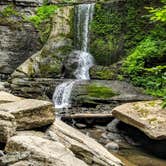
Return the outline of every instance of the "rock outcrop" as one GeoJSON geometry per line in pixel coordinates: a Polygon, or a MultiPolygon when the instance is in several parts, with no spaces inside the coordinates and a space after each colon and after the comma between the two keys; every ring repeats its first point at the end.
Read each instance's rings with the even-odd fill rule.
{"type": "Polygon", "coordinates": [[[0,104],[5,103],[17,101],[20,101],[21,99],[21,98],[13,95],[9,93],[4,91],[0,91],[0,104]]]}
{"type": "Polygon", "coordinates": [[[17,68],[15,72],[12,74],[12,78],[24,77],[35,78],[33,77],[44,78],[58,78],[62,76],[63,60],[68,54],[71,50],[72,48],[71,31],[70,19],[72,19],[72,15],[73,7],[71,6],[65,6],[67,7],[62,7],[59,9],[57,11],[54,15],[52,21],[52,29],[48,40],[41,50],[33,55],[17,68]]]}
{"type": "Polygon", "coordinates": [[[113,115],[118,119],[128,124],[137,128],[142,131],[148,136],[152,139],[159,140],[166,139],[166,109],[163,109],[161,106],[162,101],[158,100],[153,100],[155,101],[147,101],[141,102],[127,103],[119,106],[113,109],[113,115]]]}
{"type": "Polygon", "coordinates": [[[24,152],[24,154],[27,150],[29,153],[27,156],[19,160],[16,160],[14,164],[7,163],[12,166],[21,165],[25,165],[44,166],[48,165],[51,166],[76,166],[74,165],[83,166],[87,166],[87,164],[75,157],[75,155],[68,149],[65,146],[58,142],[53,141],[36,136],[30,136],[23,135],[21,136],[15,136],[11,138],[10,139],[7,144],[5,149],[7,153],[16,152],[24,152]]]}
{"type": "Polygon", "coordinates": [[[40,4],[38,4],[33,0],[16,0],[15,6],[12,6],[13,2],[12,0],[1,0],[0,3],[0,30],[1,28],[0,35],[0,44],[1,42],[0,49],[0,79],[6,79],[8,75],[12,73],[15,69],[29,57],[34,53],[41,48],[41,44],[39,40],[39,36],[38,33],[33,26],[29,23],[22,20],[21,15],[25,17],[34,14],[35,8],[40,4]],[[8,8],[9,10],[6,9],[8,8]]]}
{"type": "Polygon", "coordinates": [[[16,128],[16,124],[15,117],[11,114],[3,110],[0,110],[0,140],[1,144],[3,141],[3,143],[7,142],[8,139],[15,134],[16,128]]]}
{"type": "Polygon", "coordinates": [[[2,104],[0,105],[1,109],[3,109],[7,112],[12,114],[15,118],[17,123],[17,129],[19,130],[26,129],[30,129],[40,127],[51,124],[54,121],[55,117],[55,111],[53,107],[52,103],[45,101],[29,99],[26,99],[18,101],[15,102],[2,104]]]}
{"type": "Polygon", "coordinates": [[[110,153],[101,145],[98,143],[93,139],[85,135],[73,128],[67,125],[61,121],[60,120],[56,120],[54,123],[47,131],[48,136],[52,139],[56,141],[58,141],[62,143],[68,148],[79,158],[84,161],[89,165],[94,166],[119,166],[123,165],[120,160],[115,157],[110,153]]]}

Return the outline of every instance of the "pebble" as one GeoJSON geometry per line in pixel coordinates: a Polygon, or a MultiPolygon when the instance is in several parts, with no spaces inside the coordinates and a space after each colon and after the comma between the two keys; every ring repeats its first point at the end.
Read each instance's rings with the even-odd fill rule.
{"type": "Polygon", "coordinates": [[[119,145],[117,143],[113,142],[110,142],[105,145],[105,146],[108,150],[112,150],[117,151],[119,150],[119,145]]]}

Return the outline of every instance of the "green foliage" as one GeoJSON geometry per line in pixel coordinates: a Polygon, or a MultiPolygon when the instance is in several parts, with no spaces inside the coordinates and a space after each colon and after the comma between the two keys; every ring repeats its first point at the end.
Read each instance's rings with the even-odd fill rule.
{"type": "Polygon", "coordinates": [[[29,17],[28,20],[33,23],[36,28],[40,28],[38,27],[45,21],[51,17],[54,12],[55,14],[55,12],[58,8],[57,6],[53,5],[43,5],[45,6],[38,7],[36,11],[36,15],[32,16],[29,17]]]}
{"type": "MultiPolygon", "coordinates": [[[[166,20],[165,9],[166,0],[162,1],[164,5],[157,8],[151,7],[146,7],[149,11],[151,15],[150,20],[156,21],[160,21],[156,25],[144,38],[141,42],[139,42],[137,46],[133,51],[126,59],[124,62],[123,67],[123,71],[126,76],[131,79],[132,82],[136,85],[145,88],[146,92],[147,93],[152,95],[155,96],[161,97],[165,99],[166,97],[166,35],[165,30],[166,20]]],[[[166,106],[166,102],[164,99],[163,107],[166,106]]]]}
{"type": "Polygon", "coordinates": [[[6,7],[1,11],[0,12],[0,16],[6,17],[15,16],[19,16],[19,12],[17,11],[16,10],[14,6],[13,5],[9,5],[6,7]]]}
{"type": "Polygon", "coordinates": [[[53,5],[44,5],[42,6],[37,8],[36,13],[34,16],[30,16],[30,17],[24,19],[32,23],[39,32],[40,34],[41,42],[44,43],[47,39],[49,35],[51,28],[51,24],[50,24],[52,16],[58,8],[57,6],[53,5]]]}
{"type": "Polygon", "coordinates": [[[92,38],[91,41],[91,52],[95,58],[97,63],[101,65],[108,65],[112,62],[115,61],[114,59],[116,52],[118,48],[117,47],[119,41],[116,39],[119,38],[114,36],[119,36],[119,34],[121,27],[122,20],[120,14],[121,13],[116,10],[114,11],[111,7],[105,8],[105,5],[99,4],[98,3],[95,7],[95,13],[94,18],[91,25],[92,38]]]}
{"type": "Polygon", "coordinates": [[[166,36],[163,36],[165,30],[158,26],[153,30],[151,34],[142,41],[139,44],[132,53],[128,56],[124,62],[123,67],[123,71],[132,81],[135,85],[140,86],[145,88],[147,93],[152,95],[157,96],[163,97],[166,96],[166,45],[166,41],[165,43],[166,36]],[[160,30],[160,33],[155,33],[155,31],[159,32],[160,30]]]}
{"type": "Polygon", "coordinates": [[[109,87],[97,84],[90,84],[87,88],[88,94],[90,97],[101,98],[105,98],[103,99],[108,98],[110,98],[118,94],[114,93],[116,92],[112,92],[114,91],[110,88],[109,87]]]}
{"type": "Polygon", "coordinates": [[[157,21],[166,22],[166,0],[161,0],[161,1],[164,5],[163,6],[159,8],[148,7],[146,8],[150,11],[149,12],[151,15],[150,19],[153,21],[157,21]]]}
{"type": "Polygon", "coordinates": [[[0,21],[1,25],[8,25],[10,29],[17,29],[21,30],[22,28],[23,18],[22,14],[18,12],[14,5],[9,5],[7,6],[1,10],[0,11],[0,21]]]}
{"type": "Polygon", "coordinates": [[[139,0],[135,1],[131,0],[127,0],[126,2],[114,3],[101,3],[96,5],[95,10],[95,14],[92,22],[91,29],[92,34],[91,45],[91,52],[96,60],[97,64],[106,66],[111,64],[115,62],[120,59],[120,57],[128,55],[133,49],[146,35],[151,27],[150,23],[148,22],[148,18],[142,17],[148,11],[144,7],[145,4],[149,4],[149,0],[139,0]]]}

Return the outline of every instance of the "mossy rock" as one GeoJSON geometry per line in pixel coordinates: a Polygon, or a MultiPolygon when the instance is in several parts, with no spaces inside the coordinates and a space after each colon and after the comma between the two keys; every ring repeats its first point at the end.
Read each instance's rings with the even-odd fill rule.
{"type": "Polygon", "coordinates": [[[92,84],[91,84],[86,87],[87,89],[88,97],[90,97],[104,99],[110,98],[114,96],[119,95],[113,91],[111,87],[110,89],[110,87],[98,84],[94,84],[96,83],[92,84]]]}
{"type": "Polygon", "coordinates": [[[121,80],[122,82],[123,78],[121,70],[122,62],[123,61],[120,61],[112,65],[108,66],[103,66],[97,65],[93,66],[90,70],[90,75],[91,79],[107,80],[121,80]]]}

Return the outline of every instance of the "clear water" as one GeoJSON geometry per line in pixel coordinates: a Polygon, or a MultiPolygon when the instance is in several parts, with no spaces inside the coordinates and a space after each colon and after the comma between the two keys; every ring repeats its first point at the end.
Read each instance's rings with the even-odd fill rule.
{"type": "Polygon", "coordinates": [[[75,44],[75,48],[80,51],[79,59],[78,62],[78,66],[74,73],[76,80],[70,81],[65,82],[57,86],[54,93],[53,97],[53,101],[55,106],[55,108],[67,108],[71,106],[70,102],[71,104],[70,98],[74,84],[79,80],[88,80],[90,79],[89,72],[90,67],[94,66],[93,65],[93,58],[90,53],[88,53],[89,33],[89,25],[92,19],[94,8],[94,4],[80,4],[75,7],[75,11],[76,19],[75,23],[76,25],[76,32],[75,37],[76,35],[75,44]]]}

